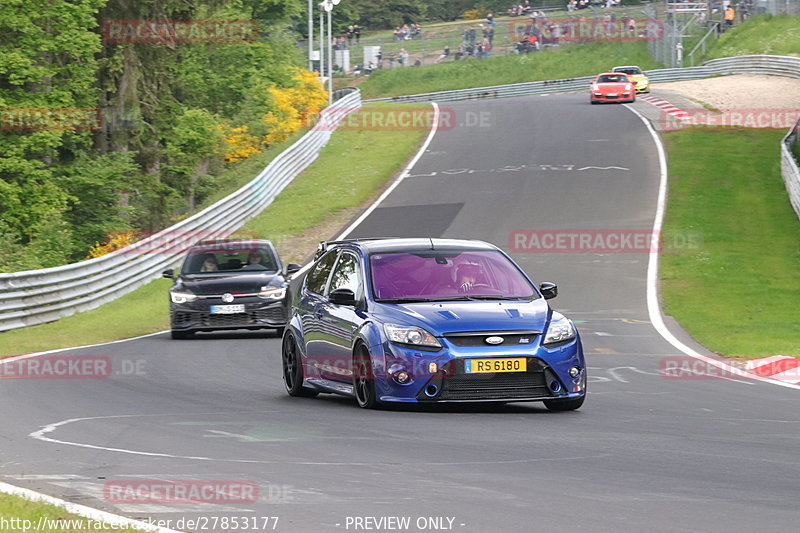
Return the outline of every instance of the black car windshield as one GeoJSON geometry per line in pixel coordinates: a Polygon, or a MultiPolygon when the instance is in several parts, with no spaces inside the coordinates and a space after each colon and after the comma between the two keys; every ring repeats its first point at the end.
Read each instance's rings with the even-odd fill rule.
{"type": "Polygon", "coordinates": [[[370,256],[370,265],[373,294],[378,301],[396,302],[411,301],[433,301],[487,299],[531,299],[539,296],[519,269],[500,252],[491,250],[471,251],[432,251],[397,253],[381,253],[370,256]]]}
{"type": "Polygon", "coordinates": [[[624,83],[629,81],[628,77],[625,74],[613,75],[610,74],[608,75],[599,76],[597,80],[598,83],[624,83]]]}
{"type": "Polygon", "coordinates": [[[614,72],[618,72],[633,75],[637,75],[642,73],[640,69],[635,67],[626,67],[622,68],[618,68],[614,69],[614,72]]]}
{"type": "Polygon", "coordinates": [[[186,257],[181,270],[182,275],[199,275],[219,273],[231,274],[264,273],[274,273],[278,271],[277,261],[271,249],[266,246],[205,246],[201,248],[192,249],[186,257]]]}

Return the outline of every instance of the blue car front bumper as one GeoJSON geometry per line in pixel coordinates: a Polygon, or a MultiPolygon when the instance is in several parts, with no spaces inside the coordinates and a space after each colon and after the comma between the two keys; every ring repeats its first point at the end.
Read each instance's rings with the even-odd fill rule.
{"type": "Polygon", "coordinates": [[[383,353],[383,361],[378,357],[373,361],[376,393],[382,402],[482,402],[491,401],[514,402],[580,398],[586,392],[586,371],[580,338],[576,338],[567,344],[552,348],[545,348],[537,343],[524,346],[457,346],[445,339],[439,351],[428,351],[387,342],[373,348],[372,354],[383,353]],[[466,368],[468,359],[526,358],[526,370],[521,372],[467,373],[466,368]],[[394,376],[404,371],[411,377],[407,383],[400,383],[394,376]],[[576,377],[570,376],[569,369],[577,367],[581,370],[576,377]]]}

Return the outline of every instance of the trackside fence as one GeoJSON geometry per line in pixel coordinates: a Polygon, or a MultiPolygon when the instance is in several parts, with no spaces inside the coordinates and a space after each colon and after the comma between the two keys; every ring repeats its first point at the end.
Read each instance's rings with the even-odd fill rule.
{"type": "Polygon", "coordinates": [[[53,321],[80,311],[90,310],[126,294],[160,276],[162,270],[175,264],[188,246],[199,240],[211,238],[224,238],[239,228],[249,219],[261,212],[294,178],[314,161],[334,130],[345,116],[361,107],[360,91],[352,89],[344,94],[338,91],[340,99],[323,111],[320,122],[301,138],[280,154],[250,182],[235,192],[198,213],[164,230],[130,246],[100,257],[52,268],[0,274],[0,331],[53,321]]]}

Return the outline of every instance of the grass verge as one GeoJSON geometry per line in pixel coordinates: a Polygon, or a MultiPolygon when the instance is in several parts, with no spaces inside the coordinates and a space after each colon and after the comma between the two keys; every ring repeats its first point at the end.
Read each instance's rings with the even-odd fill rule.
{"type": "MultiPolygon", "coordinates": [[[[328,238],[358,212],[360,206],[370,201],[381,187],[415,151],[427,132],[421,129],[369,131],[337,130],[313,165],[296,178],[262,213],[248,222],[244,229],[275,242],[284,260],[298,262],[307,257],[314,249],[319,240],[328,238]]],[[[0,333],[0,358],[18,354],[89,344],[101,343],[169,329],[167,291],[171,281],[158,279],[121,298],[93,310],[67,317],[55,322],[0,333]]],[[[370,104],[360,113],[372,113],[385,108],[397,109],[401,107],[395,104],[370,104]]],[[[420,109],[420,104],[404,104],[403,108],[420,109]]]]}
{"type": "Polygon", "coordinates": [[[731,357],[752,358],[776,355],[800,356],[800,223],[789,202],[780,173],[780,140],[786,133],[781,130],[698,128],[669,133],[664,136],[669,154],[669,198],[664,227],[665,248],[661,258],[661,287],[664,311],[675,317],[696,340],[715,352],[731,357]]]}
{"type": "Polygon", "coordinates": [[[21,497],[4,494],[0,494],[0,519],[6,520],[11,528],[2,531],[33,531],[34,529],[40,533],[61,533],[92,532],[96,533],[115,532],[143,533],[142,530],[126,528],[104,528],[114,524],[104,524],[69,513],[58,507],[45,503],[32,501],[21,497]],[[40,524],[43,528],[37,528],[40,524]]]}
{"type": "Polygon", "coordinates": [[[594,43],[566,45],[557,50],[537,52],[525,55],[510,55],[479,60],[472,59],[413,68],[399,68],[378,71],[358,85],[364,98],[374,98],[524,82],[592,75],[609,70],[615,65],[634,64],[646,69],[659,68],[648,52],[646,43],[628,42],[594,43]]]}
{"type": "Polygon", "coordinates": [[[731,29],[721,36],[709,53],[707,59],[753,54],[764,54],[800,56],[800,16],[782,15],[778,16],[766,15],[758,15],[731,29]]]}

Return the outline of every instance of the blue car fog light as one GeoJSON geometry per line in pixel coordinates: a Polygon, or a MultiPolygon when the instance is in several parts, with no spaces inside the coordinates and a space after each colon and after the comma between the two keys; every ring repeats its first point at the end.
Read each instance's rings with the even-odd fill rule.
{"type": "Polygon", "coordinates": [[[580,374],[581,372],[581,368],[577,366],[572,366],[568,371],[569,375],[573,378],[577,378],[580,374]]]}

